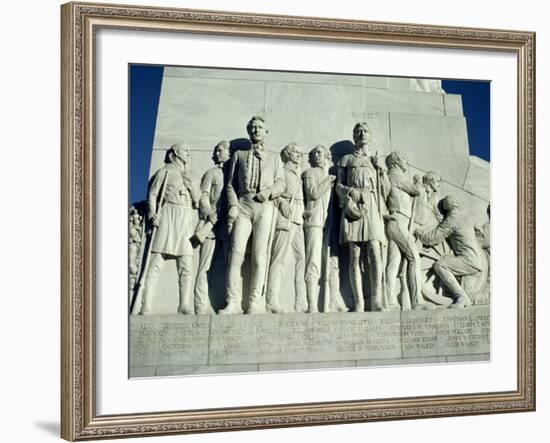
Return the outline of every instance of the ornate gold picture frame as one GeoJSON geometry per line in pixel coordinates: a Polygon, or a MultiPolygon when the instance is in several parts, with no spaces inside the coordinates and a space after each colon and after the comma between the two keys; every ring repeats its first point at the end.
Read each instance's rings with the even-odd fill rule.
{"type": "Polygon", "coordinates": [[[313,425],[528,411],[535,410],[535,35],[531,32],[356,21],[350,20],[269,15],[83,3],[73,2],[61,7],[62,29],[62,98],[61,133],[62,147],[61,278],[62,286],[61,437],[71,441],[103,438],[174,434],[313,425]],[[96,168],[96,34],[100,29],[143,32],[177,33],[234,37],[259,37],[267,39],[299,40],[338,43],[372,44],[429,49],[466,49],[509,53],[517,56],[517,203],[517,386],[515,390],[392,398],[247,406],[139,413],[129,410],[117,415],[101,415],[97,414],[96,327],[96,251],[102,247],[96,236],[96,186],[101,177],[96,168]]]}

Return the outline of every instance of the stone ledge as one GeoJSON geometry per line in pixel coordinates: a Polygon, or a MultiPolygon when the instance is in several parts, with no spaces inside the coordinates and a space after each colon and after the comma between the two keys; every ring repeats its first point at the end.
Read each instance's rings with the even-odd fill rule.
{"type": "Polygon", "coordinates": [[[490,349],[490,312],[489,305],[464,309],[375,313],[307,314],[219,316],[188,316],[178,315],[130,316],[130,376],[202,374],[232,372],[246,372],[364,366],[479,361],[488,360],[490,349]]]}

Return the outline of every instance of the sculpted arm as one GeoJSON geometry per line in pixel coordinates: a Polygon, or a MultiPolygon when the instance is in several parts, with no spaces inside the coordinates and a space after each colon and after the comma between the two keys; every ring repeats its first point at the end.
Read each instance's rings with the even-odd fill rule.
{"type": "Polygon", "coordinates": [[[318,184],[311,175],[304,174],[303,177],[304,190],[305,196],[307,201],[317,200],[329,191],[332,185],[331,175],[326,177],[318,184]]]}
{"type": "Polygon", "coordinates": [[[455,229],[453,224],[447,217],[436,227],[432,229],[424,231],[416,230],[417,234],[422,243],[427,246],[434,246],[442,242],[453,233],[454,229],[455,229]]]}
{"type": "Polygon", "coordinates": [[[270,197],[272,200],[278,197],[285,191],[286,187],[283,167],[281,159],[277,156],[275,160],[274,171],[274,183],[270,191],[270,197]]]}
{"type": "Polygon", "coordinates": [[[199,215],[202,219],[206,219],[212,211],[212,208],[210,202],[210,196],[212,184],[212,175],[208,170],[203,176],[201,182],[200,189],[201,187],[201,193],[199,201],[199,215]]]}
{"type": "Polygon", "coordinates": [[[237,193],[238,185],[238,181],[237,160],[238,154],[236,151],[231,158],[229,167],[227,187],[226,191],[227,195],[227,200],[229,208],[233,207],[238,205],[238,198],[237,193]]]}
{"type": "Polygon", "coordinates": [[[346,201],[347,197],[350,192],[352,188],[346,185],[347,181],[347,174],[345,166],[339,162],[337,172],[336,192],[340,199],[343,204],[346,201]]]}
{"type": "Polygon", "coordinates": [[[160,190],[166,173],[163,169],[159,169],[154,175],[150,183],[148,192],[147,203],[147,216],[149,220],[156,214],[157,210],[157,201],[159,197],[160,190]]]}
{"type": "Polygon", "coordinates": [[[395,181],[394,185],[399,189],[405,192],[411,196],[414,197],[420,195],[420,189],[419,185],[415,185],[412,181],[407,179],[406,177],[403,177],[395,181]]]}

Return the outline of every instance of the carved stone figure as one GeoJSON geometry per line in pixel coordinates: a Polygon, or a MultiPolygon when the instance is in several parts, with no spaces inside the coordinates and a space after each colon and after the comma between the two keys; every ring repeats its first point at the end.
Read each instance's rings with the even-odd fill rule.
{"type": "Polygon", "coordinates": [[[225,140],[220,142],[215,146],[212,158],[216,166],[206,171],[201,179],[201,194],[199,202],[199,222],[192,240],[200,245],[198,270],[195,281],[194,298],[195,309],[197,314],[214,314],[209,295],[208,273],[211,267],[215,251],[221,249],[226,263],[229,246],[229,227],[227,217],[227,162],[229,158],[230,142],[225,140]]]}
{"type": "Polygon", "coordinates": [[[272,247],[266,298],[267,310],[273,313],[284,313],[279,302],[279,295],[284,268],[287,261],[290,250],[292,250],[295,260],[294,290],[295,294],[295,300],[294,311],[302,313],[308,310],[304,278],[305,262],[305,253],[303,223],[304,204],[303,187],[300,168],[303,154],[300,147],[295,143],[290,143],[281,152],[281,158],[284,164],[285,190],[275,201],[278,211],[276,216],[275,233],[272,247]]]}
{"type": "Polygon", "coordinates": [[[418,198],[420,194],[421,183],[414,183],[407,177],[408,161],[404,154],[394,151],[386,157],[387,174],[391,185],[387,199],[387,206],[389,214],[386,218],[386,230],[388,238],[388,259],[386,272],[388,305],[384,308],[390,310],[401,309],[395,289],[399,273],[406,273],[406,278],[402,279],[402,294],[406,293],[410,300],[413,309],[433,309],[434,305],[424,300],[421,291],[420,258],[415,238],[412,234],[418,198]]]}
{"type": "Polygon", "coordinates": [[[143,213],[140,213],[140,209],[144,202],[140,202],[130,206],[129,217],[129,286],[130,294],[132,294],[139,275],[140,257],[142,247],[142,243],[144,226],[143,213]]]}
{"type": "Polygon", "coordinates": [[[469,289],[477,280],[481,271],[481,265],[480,260],[481,252],[477,242],[473,225],[459,213],[460,202],[453,196],[446,196],[442,202],[444,218],[435,228],[426,230],[417,229],[415,233],[424,245],[436,245],[446,240],[455,255],[450,254],[443,256],[433,265],[433,269],[441,280],[446,289],[450,292],[454,299],[451,308],[462,308],[470,305],[469,289]]]}
{"type": "Polygon", "coordinates": [[[194,309],[192,296],[193,278],[193,250],[190,239],[193,234],[193,212],[198,202],[199,196],[199,189],[192,181],[188,173],[189,161],[189,147],[184,143],[173,144],[167,152],[165,158],[165,166],[160,169],[153,175],[149,189],[147,202],[148,210],[148,218],[154,230],[151,240],[150,255],[148,269],[144,269],[146,276],[141,311],[141,315],[152,313],[155,302],[155,285],[162,267],[166,260],[172,259],[176,260],[179,284],[179,302],[178,313],[185,314],[194,314],[194,309]]]}
{"type": "Polygon", "coordinates": [[[227,189],[229,223],[233,224],[228,264],[227,287],[227,307],[218,313],[223,314],[241,314],[242,308],[241,268],[243,264],[248,240],[252,237],[251,253],[252,267],[248,313],[262,313],[266,311],[264,293],[264,288],[267,278],[267,269],[274,228],[274,201],[285,191],[285,184],[283,168],[279,154],[267,150],[263,143],[268,131],[263,117],[255,116],[248,122],[247,129],[251,144],[250,149],[235,152],[230,161],[227,189]]]}
{"type": "Polygon", "coordinates": [[[336,189],[343,209],[340,230],[340,242],[348,244],[350,253],[349,276],[355,303],[355,312],[364,312],[364,301],[362,267],[362,261],[366,252],[368,259],[364,266],[368,271],[370,283],[371,309],[377,311],[383,309],[382,300],[383,290],[382,286],[383,274],[382,245],[385,241],[384,228],[382,217],[382,207],[385,191],[390,186],[383,166],[379,161],[378,157],[374,156],[370,146],[371,134],[367,123],[363,122],[355,125],[353,132],[355,147],[354,152],[343,156],[338,163],[338,175],[336,189]]]}
{"type": "MultiPolygon", "coordinates": [[[[323,268],[323,248],[328,242],[327,224],[332,187],[337,176],[327,174],[326,165],[329,152],[324,146],[318,145],[309,152],[309,162],[311,167],[304,172],[302,176],[305,198],[304,227],[305,231],[306,263],[305,281],[309,308],[307,312],[314,313],[319,311],[319,298],[321,279],[323,268]]],[[[328,259],[325,273],[325,279],[330,278],[328,266],[328,259]]],[[[339,311],[348,309],[343,307],[339,311]]],[[[331,294],[325,294],[326,298],[331,294]]]]}

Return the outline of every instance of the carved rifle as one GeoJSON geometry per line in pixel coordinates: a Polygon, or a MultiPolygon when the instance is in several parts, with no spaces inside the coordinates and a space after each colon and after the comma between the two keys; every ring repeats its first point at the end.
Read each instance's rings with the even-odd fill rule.
{"type": "MultiPolygon", "coordinates": [[[[141,274],[136,287],[134,301],[131,307],[131,315],[139,315],[142,306],[144,285],[145,279],[148,271],[153,241],[158,228],[158,227],[154,225],[151,230],[149,241],[147,245],[147,249],[144,256],[144,263],[141,274]]],[[[167,169],[161,186],[161,191],[157,206],[155,215],[160,215],[164,199],[167,181],[168,171],[167,169]]]]}

